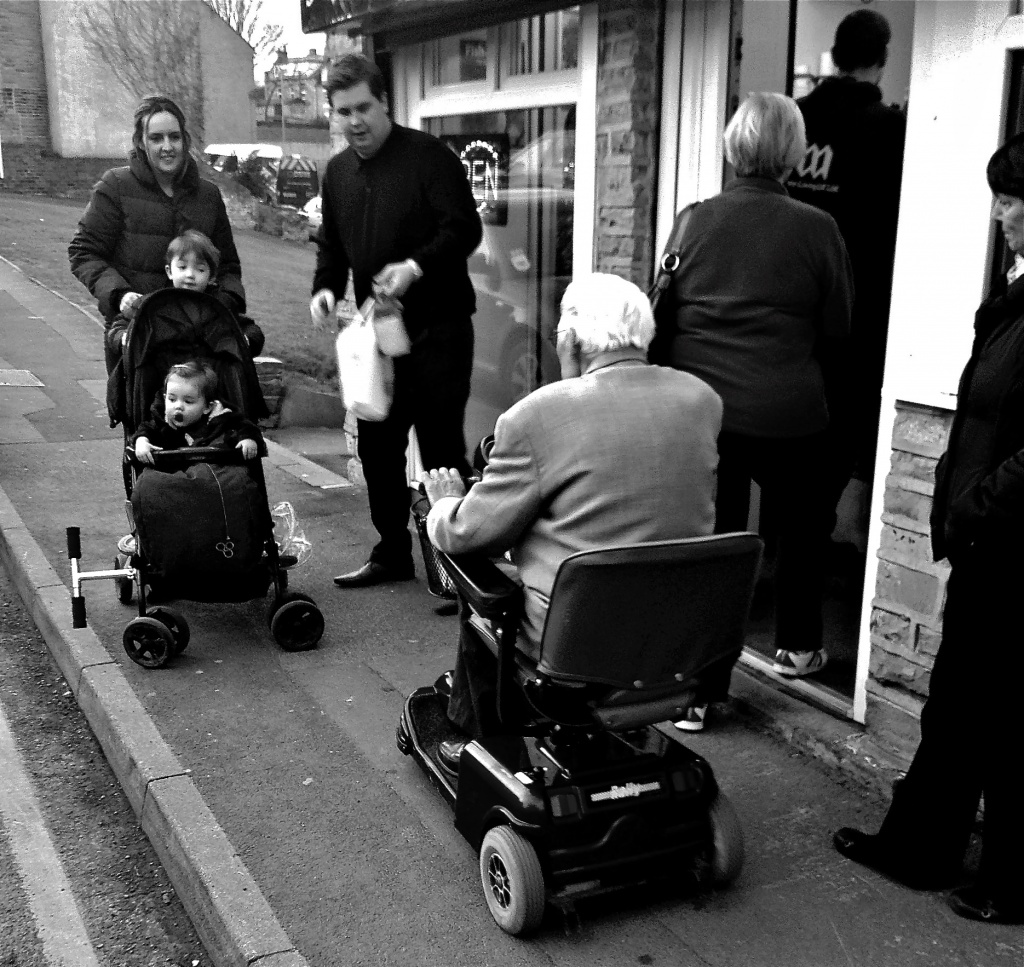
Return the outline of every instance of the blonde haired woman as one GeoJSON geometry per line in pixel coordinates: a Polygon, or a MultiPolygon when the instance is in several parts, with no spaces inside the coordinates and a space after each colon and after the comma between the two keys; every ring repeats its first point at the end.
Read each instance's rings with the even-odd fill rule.
{"type": "MultiPolygon", "coordinates": [[[[848,336],[853,296],[849,258],[833,217],[789,197],[783,182],[805,154],[806,144],[803,118],[793,99],[777,93],[756,93],[742,103],[723,133],[725,154],[736,175],[718,195],[695,206],[681,249],[679,265],[667,297],[675,311],[656,361],[696,375],[718,392],[725,406],[719,453],[717,532],[746,529],[750,482],[756,480],[779,522],[775,588],[775,671],[791,678],[816,673],[828,662],[822,643],[822,560],[828,537],[829,509],[821,498],[828,417],[824,360],[838,358],[834,347],[848,336]]],[[[708,676],[704,700],[676,724],[689,732],[702,729],[706,703],[726,697],[730,663],[708,676]]]]}

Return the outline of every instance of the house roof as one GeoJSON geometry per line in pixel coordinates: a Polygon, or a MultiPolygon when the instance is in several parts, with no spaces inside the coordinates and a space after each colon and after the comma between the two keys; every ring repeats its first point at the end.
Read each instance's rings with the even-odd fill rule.
{"type": "Polygon", "coordinates": [[[497,3],[492,0],[307,0],[302,7],[302,26],[305,33],[320,32],[336,26],[345,26],[350,34],[373,35],[378,50],[390,49],[435,38],[444,35],[493,25],[513,19],[527,17],[576,5],[572,0],[511,0],[507,3],[497,3]]]}

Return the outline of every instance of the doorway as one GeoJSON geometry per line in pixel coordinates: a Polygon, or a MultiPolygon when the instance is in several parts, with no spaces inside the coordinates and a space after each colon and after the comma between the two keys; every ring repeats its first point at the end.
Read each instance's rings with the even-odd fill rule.
{"type": "MultiPolygon", "coordinates": [[[[779,91],[801,99],[838,72],[830,56],[837,26],[847,15],[858,10],[870,10],[887,19],[891,32],[887,61],[880,83],[881,103],[906,111],[910,78],[915,3],[895,0],[742,0],[732,30],[738,42],[739,57],[733,60],[729,88],[738,101],[755,91],[779,91]]],[[[836,521],[826,557],[827,585],[824,613],[825,641],[830,663],[818,676],[786,683],[806,697],[841,714],[851,715],[858,674],[866,676],[866,669],[858,669],[859,640],[868,631],[860,627],[865,587],[873,473],[885,473],[885,468],[874,468],[877,436],[889,432],[889,422],[883,415],[864,450],[870,457],[859,460],[836,508],[836,521]]],[[[774,654],[770,556],[755,600],[744,662],[762,671],[770,670],[774,654]]],[[[882,334],[873,352],[879,374],[877,391],[866,393],[865,411],[880,402],[890,281],[885,283],[884,307],[868,314],[882,334]]],[[[782,522],[773,519],[770,506],[760,505],[754,494],[751,526],[764,534],[769,547],[782,522]]],[[[889,205],[893,229],[891,241],[882,245],[891,275],[898,193],[889,205]]],[[[854,256],[858,241],[851,233],[846,242],[854,261],[855,285],[862,292],[869,288],[856,280],[865,263],[854,256]]],[[[855,310],[854,326],[865,327],[865,298],[855,310]]],[[[793,194],[828,210],[828,205],[794,187],[793,194]]],[[[855,230],[837,214],[844,236],[855,230]]],[[[878,218],[878,211],[867,211],[867,218],[878,218]]]]}

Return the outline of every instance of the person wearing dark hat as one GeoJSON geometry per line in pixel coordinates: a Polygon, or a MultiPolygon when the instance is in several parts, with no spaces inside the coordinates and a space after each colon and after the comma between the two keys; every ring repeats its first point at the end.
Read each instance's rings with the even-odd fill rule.
{"type": "Polygon", "coordinates": [[[809,94],[797,101],[806,123],[807,148],[804,158],[786,182],[792,197],[828,212],[836,220],[851,260],[855,292],[850,344],[842,360],[834,361],[829,397],[830,429],[829,503],[835,508],[852,475],[869,482],[872,476],[879,423],[906,121],[902,110],[882,103],[881,78],[887,61],[891,30],[886,18],[873,10],[859,9],[842,19],[836,31],[831,53],[838,75],[826,78],[809,94]]]}
{"type": "Polygon", "coordinates": [[[1024,584],[1024,270],[1024,134],[1018,134],[996,151],[988,163],[987,178],[994,196],[992,214],[1016,260],[1013,269],[977,311],[972,353],[961,378],[947,450],[936,469],[930,532],[934,557],[951,563],[943,617],[942,638],[931,674],[929,695],[921,715],[921,741],[905,778],[897,784],[891,805],[879,832],[873,836],[847,826],[834,834],[834,845],[841,853],[916,889],[938,889],[964,882],[963,863],[981,798],[985,798],[980,864],[973,882],[951,891],[948,903],[960,916],[993,923],[1024,923],[1024,786],[1020,782],[1019,689],[1024,676],[1019,597],[1024,584]]]}

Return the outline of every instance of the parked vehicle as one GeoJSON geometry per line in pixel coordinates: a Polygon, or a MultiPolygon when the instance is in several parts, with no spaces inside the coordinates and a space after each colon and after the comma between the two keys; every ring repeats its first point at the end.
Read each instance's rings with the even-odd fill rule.
{"type": "Polygon", "coordinates": [[[204,153],[209,164],[216,170],[231,174],[238,172],[241,163],[255,159],[259,162],[256,174],[256,185],[248,185],[261,200],[269,204],[291,206],[299,209],[319,193],[319,179],[316,163],[313,159],[297,154],[285,154],[279,145],[255,143],[236,144],[220,143],[208,145],[204,153]]]}

